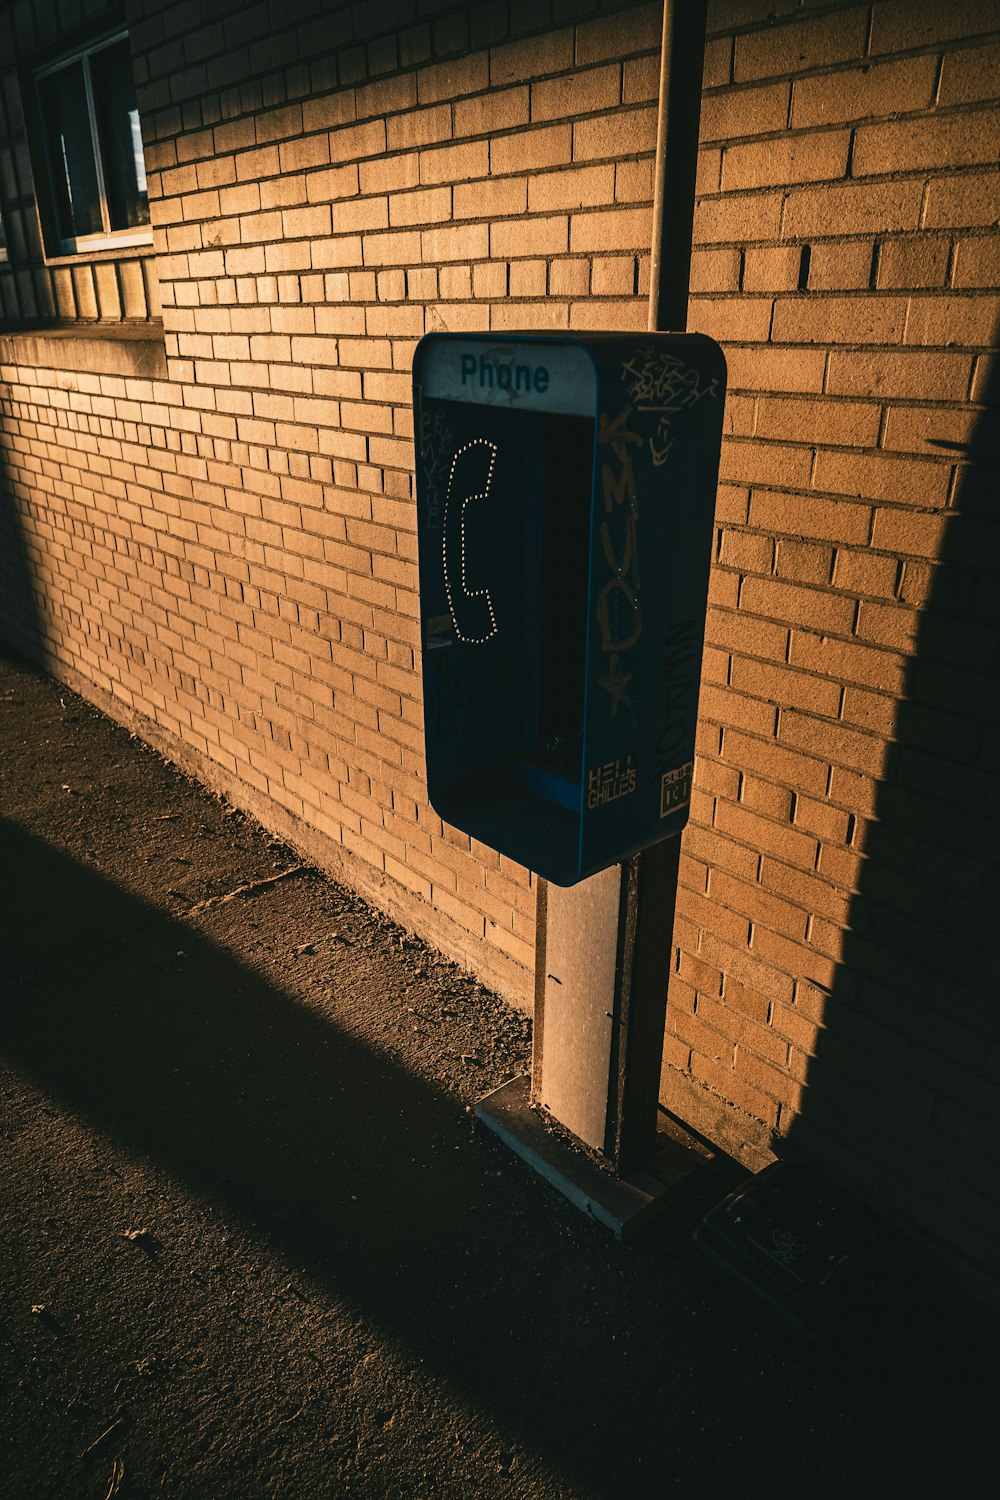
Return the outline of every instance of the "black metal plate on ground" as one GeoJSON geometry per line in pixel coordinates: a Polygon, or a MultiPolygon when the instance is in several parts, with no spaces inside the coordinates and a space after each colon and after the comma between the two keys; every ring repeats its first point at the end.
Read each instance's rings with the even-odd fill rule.
{"type": "Polygon", "coordinates": [[[846,1191],[803,1166],[779,1162],[771,1165],[724,1199],[706,1215],[694,1233],[694,1242],[707,1256],[817,1343],[830,1348],[860,1331],[870,1332],[887,1321],[900,1305],[906,1253],[905,1242],[891,1226],[846,1191]]]}

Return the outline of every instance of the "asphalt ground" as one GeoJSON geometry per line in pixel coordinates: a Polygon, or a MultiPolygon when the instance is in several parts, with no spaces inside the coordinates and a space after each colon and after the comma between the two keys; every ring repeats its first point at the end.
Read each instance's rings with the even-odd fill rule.
{"type": "Polygon", "coordinates": [[[470,1116],[476,1098],[527,1067],[531,1034],[526,1019],[58,684],[0,655],[0,1496],[29,1500],[158,1496],[212,1500],[266,1497],[564,1497],[569,1500],[656,1496],[983,1496],[995,1494],[996,1372],[970,1327],[919,1276],[891,1323],[849,1328],[836,1355],[813,1351],[764,1304],[740,1292],[691,1245],[701,1214],[744,1174],[720,1157],[652,1228],[622,1247],[533,1174],[470,1116]]]}

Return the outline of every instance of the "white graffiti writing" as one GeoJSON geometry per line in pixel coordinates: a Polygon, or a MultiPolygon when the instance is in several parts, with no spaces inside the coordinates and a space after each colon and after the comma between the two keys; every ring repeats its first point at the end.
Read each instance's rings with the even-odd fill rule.
{"type": "Polygon", "coordinates": [[[657,414],[656,434],[648,439],[653,463],[658,466],[666,462],[673,442],[672,418],[706,397],[716,397],[720,382],[716,376],[703,386],[700,372],[677,357],[650,345],[640,347],[632,357],[623,363],[622,374],[637,410],[657,414]]]}

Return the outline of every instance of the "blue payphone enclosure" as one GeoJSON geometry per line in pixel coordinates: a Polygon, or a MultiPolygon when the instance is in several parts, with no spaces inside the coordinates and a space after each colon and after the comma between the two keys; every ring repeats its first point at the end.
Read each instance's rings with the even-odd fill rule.
{"type": "Polygon", "coordinates": [[[556,884],[568,885],[682,829],[688,817],[726,379],[724,356],[716,343],[701,334],[434,334],[420,340],[413,364],[422,665],[427,775],[430,804],[444,820],[556,884]]]}

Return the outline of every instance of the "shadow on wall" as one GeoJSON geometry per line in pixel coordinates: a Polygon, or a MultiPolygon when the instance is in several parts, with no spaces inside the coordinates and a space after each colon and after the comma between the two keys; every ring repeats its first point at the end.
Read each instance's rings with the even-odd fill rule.
{"type": "Polygon", "coordinates": [[[24,657],[47,670],[49,665],[48,643],[44,620],[44,608],[23,524],[21,505],[16,493],[7,456],[8,435],[0,428],[0,639],[24,657]]]}
{"type": "Polygon", "coordinates": [[[1000,935],[996,850],[1000,841],[998,642],[1000,635],[1000,368],[995,339],[987,378],[976,397],[982,410],[967,444],[930,434],[927,447],[963,459],[954,504],[945,517],[933,574],[902,685],[893,739],[863,845],[864,861],[848,914],[839,970],[831,994],[814,996],[822,1028],[808,1071],[801,1110],[783,1149],[822,1163],[950,1251],[995,1278],[1000,1234],[1000,1004],[997,999],[1000,935]]]}

